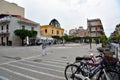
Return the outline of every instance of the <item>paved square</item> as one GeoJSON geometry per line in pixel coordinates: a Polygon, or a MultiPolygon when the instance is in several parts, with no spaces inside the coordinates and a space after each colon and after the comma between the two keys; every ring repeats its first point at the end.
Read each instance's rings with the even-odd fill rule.
{"type": "Polygon", "coordinates": [[[37,46],[21,47],[0,47],[0,79],[5,80],[65,80],[64,73],[65,66],[66,66],[68,62],[74,62],[75,57],[78,56],[89,55],[91,53],[96,54],[94,55],[98,54],[96,48],[100,46],[101,45],[92,44],[92,49],[90,49],[89,44],[67,44],[64,46],[60,45],[50,46],[47,47],[47,55],[45,56],[41,56],[41,46],[37,46]]]}

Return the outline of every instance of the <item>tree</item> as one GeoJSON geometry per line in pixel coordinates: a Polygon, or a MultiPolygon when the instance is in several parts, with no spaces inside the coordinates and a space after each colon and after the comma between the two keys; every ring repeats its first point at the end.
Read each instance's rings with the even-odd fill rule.
{"type": "Polygon", "coordinates": [[[88,36],[84,36],[86,37],[83,37],[85,44],[87,41],[87,43],[90,42],[90,39],[92,39],[88,36]],[[89,40],[89,41],[88,41],[88,40],[89,40]]]}
{"type": "Polygon", "coordinates": [[[32,30],[28,30],[27,35],[29,37],[36,37],[37,33],[37,31],[32,31],[34,30],[30,31],[32,30]]]}
{"type": "Polygon", "coordinates": [[[37,33],[37,31],[32,31],[34,30],[30,31],[32,34],[30,37],[36,37],[37,33]]]}
{"type": "Polygon", "coordinates": [[[58,40],[62,40],[62,37],[57,36],[53,36],[51,37],[58,40]]]}
{"type": "Polygon", "coordinates": [[[67,35],[63,36],[63,38],[64,40],[69,42],[69,40],[70,42],[72,38],[70,36],[67,35]]]}
{"type": "Polygon", "coordinates": [[[22,29],[18,29],[14,31],[15,35],[19,36],[22,41],[22,46],[24,44],[24,40],[27,36],[28,34],[28,30],[22,29]]]}
{"type": "Polygon", "coordinates": [[[27,36],[30,37],[35,37],[37,35],[37,31],[33,31],[24,29],[18,29],[14,31],[14,34],[18,36],[19,36],[22,41],[22,45],[24,45],[24,40],[27,36]]]}
{"type": "Polygon", "coordinates": [[[114,36],[109,39],[113,40],[117,40],[117,36],[114,36]]]}
{"type": "Polygon", "coordinates": [[[120,46],[120,34],[119,34],[115,36],[113,36],[110,38],[113,42],[118,43],[119,43],[119,48],[120,46]]]}
{"type": "Polygon", "coordinates": [[[108,38],[104,35],[103,34],[100,38],[100,40],[102,43],[102,47],[106,47],[106,46],[109,42],[108,38]]]}

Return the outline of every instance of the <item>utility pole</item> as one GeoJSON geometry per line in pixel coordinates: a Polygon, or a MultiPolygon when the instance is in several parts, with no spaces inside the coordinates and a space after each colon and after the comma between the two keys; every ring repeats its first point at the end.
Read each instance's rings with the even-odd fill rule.
{"type": "Polygon", "coordinates": [[[88,19],[87,19],[89,32],[89,39],[90,49],[92,49],[92,45],[91,44],[92,40],[91,35],[91,24],[88,19]]]}
{"type": "Polygon", "coordinates": [[[92,49],[91,42],[92,42],[91,33],[91,26],[89,26],[90,30],[90,42],[89,40],[90,44],[90,49],[92,49]]]}
{"type": "Polygon", "coordinates": [[[96,46],[98,44],[98,40],[97,31],[97,25],[96,27],[96,46]]]}

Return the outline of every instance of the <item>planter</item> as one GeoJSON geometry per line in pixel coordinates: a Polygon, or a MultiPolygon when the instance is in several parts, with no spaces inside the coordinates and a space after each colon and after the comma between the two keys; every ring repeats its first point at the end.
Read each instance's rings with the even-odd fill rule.
{"type": "Polygon", "coordinates": [[[109,51],[103,51],[104,55],[107,57],[113,57],[114,53],[115,52],[109,51]]]}

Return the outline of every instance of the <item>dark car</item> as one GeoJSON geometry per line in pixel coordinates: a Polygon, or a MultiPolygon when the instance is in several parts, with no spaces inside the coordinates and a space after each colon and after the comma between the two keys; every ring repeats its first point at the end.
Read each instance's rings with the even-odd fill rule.
{"type": "Polygon", "coordinates": [[[42,45],[42,42],[38,41],[40,42],[36,42],[36,45],[42,45]]]}

